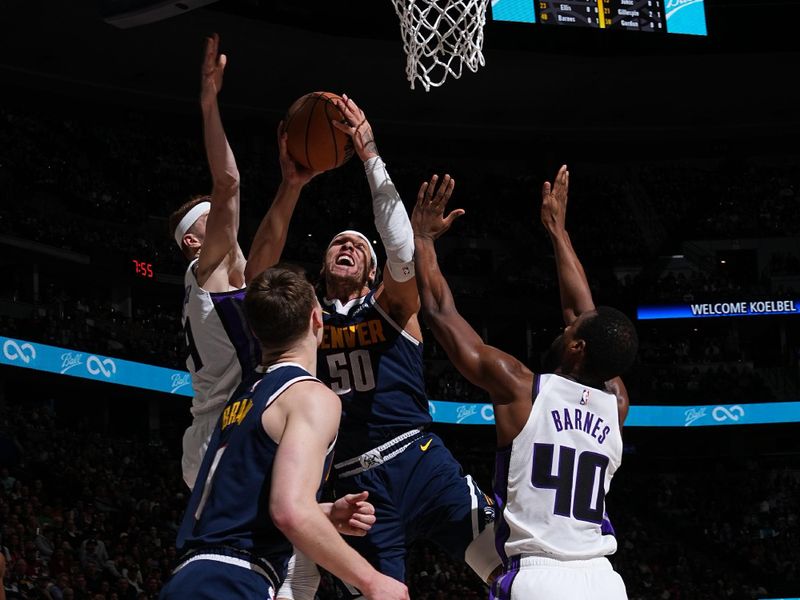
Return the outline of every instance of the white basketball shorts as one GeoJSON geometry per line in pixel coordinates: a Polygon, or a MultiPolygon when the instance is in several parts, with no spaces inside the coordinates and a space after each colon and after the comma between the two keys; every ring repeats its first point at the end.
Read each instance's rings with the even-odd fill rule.
{"type": "Polygon", "coordinates": [[[506,570],[492,585],[490,600],[627,600],[626,588],[621,577],[612,567],[609,561],[604,557],[585,560],[557,560],[549,558],[531,557],[512,557],[506,570]]]}
{"type": "Polygon", "coordinates": [[[192,423],[186,430],[183,437],[182,471],[184,480],[191,490],[194,486],[195,482],[204,455],[208,446],[209,441],[219,417],[219,411],[213,411],[193,417],[192,423]]]}

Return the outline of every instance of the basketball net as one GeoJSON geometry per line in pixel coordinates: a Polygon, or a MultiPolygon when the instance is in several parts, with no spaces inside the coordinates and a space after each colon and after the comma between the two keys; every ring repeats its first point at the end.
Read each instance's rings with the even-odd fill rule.
{"type": "Polygon", "coordinates": [[[428,92],[431,87],[440,87],[448,77],[459,78],[465,65],[472,73],[485,64],[482,52],[483,36],[488,0],[392,0],[400,22],[403,45],[407,56],[406,76],[413,90],[417,79],[428,92]]]}

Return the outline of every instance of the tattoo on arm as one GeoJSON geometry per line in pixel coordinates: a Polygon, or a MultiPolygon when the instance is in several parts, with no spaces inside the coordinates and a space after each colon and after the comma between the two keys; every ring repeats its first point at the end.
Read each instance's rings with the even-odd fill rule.
{"type": "Polygon", "coordinates": [[[377,146],[371,126],[368,125],[364,131],[361,130],[362,126],[366,123],[366,118],[360,122],[356,128],[356,132],[361,138],[362,143],[365,150],[369,150],[378,154],[377,146]]]}

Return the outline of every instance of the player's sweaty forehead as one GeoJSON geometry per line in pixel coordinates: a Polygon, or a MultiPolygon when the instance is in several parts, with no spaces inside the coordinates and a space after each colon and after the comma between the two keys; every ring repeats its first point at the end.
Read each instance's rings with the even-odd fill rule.
{"type": "Polygon", "coordinates": [[[372,267],[377,267],[377,256],[368,238],[361,232],[354,230],[344,230],[335,235],[328,247],[327,254],[334,245],[338,247],[349,242],[352,243],[355,248],[368,254],[369,265],[372,267]]]}
{"type": "Polygon", "coordinates": [[[334,246],[340,245],[344,245],[348,242],[352,243],[354,247],[357,247],[369,255],[369,248],[367,242],[362,238],[354,234],[345,234],[347,233],[335,236],[328,246],[329,249],[334,246]]]}

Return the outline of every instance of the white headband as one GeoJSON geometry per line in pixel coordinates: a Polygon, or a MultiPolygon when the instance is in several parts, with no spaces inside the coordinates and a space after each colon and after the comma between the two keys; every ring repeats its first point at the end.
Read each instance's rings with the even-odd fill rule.
{"type": "Polygon", "coordinates": [[[366,243],[369,249],[371,256],[372,263],[371,266],[377,267],[377,257],[371,242],[369,240],[365,235],[355,230],[345,230],[332,237],[331,243],[338,237],[346,234],[350,235],[354,235],[359,237],[363,239],[366,243]]]}
{"type": "Polygon", "coordinates": [[[180,221],[175,230],[174,237],[177,244],[180,249],[183,250],[183,246],[182,242],[183,238],[186,233],[202,215],[210,211],[211,207],[211,203],[207,201],[203,201],[192,207],[180,221]]]}

